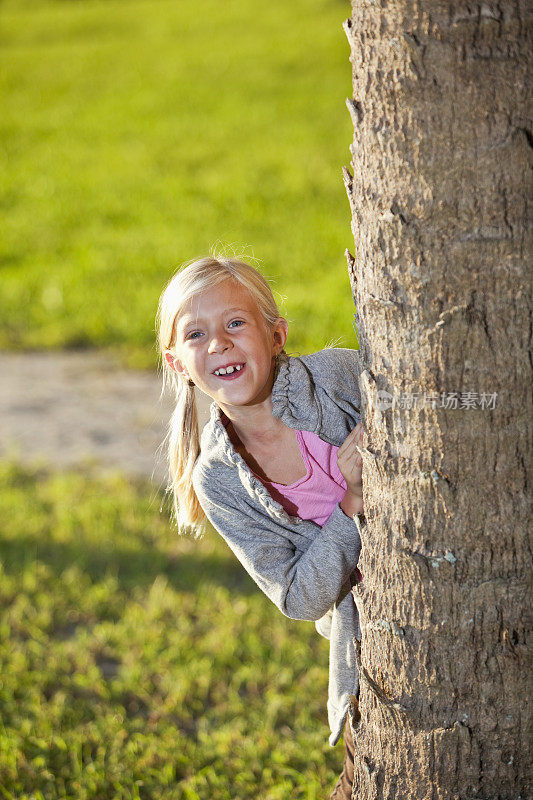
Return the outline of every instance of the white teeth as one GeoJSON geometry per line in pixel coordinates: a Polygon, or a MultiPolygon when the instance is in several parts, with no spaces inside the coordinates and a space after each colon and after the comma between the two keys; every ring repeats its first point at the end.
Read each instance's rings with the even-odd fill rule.
{"type": "Polygon", "coordinates": [[[234,365],[236,366],[231,365],[233,366],[229,366],[226,368],[221,368],[215,371],[216,376],[217,375],[221,375],[230,374],[234,372],[235,371],[240,371],[243,367],[243,365],[234,365]]]}

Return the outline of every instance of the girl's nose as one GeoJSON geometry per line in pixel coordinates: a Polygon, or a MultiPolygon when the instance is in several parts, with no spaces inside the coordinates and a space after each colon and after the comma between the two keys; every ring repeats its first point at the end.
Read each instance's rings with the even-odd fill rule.
{"type": "Polygon", "coordinates": [[[209,346],[208,351],[210,353],[224,352],[231,344],[230,339],[223,335],[212,336],[209,346]]]}

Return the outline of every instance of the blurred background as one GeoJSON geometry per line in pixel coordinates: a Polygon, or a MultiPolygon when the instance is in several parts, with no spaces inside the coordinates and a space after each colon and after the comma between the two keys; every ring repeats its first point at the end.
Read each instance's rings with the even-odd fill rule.
{"type": "Polygon", "coordinates": [[[251,259],[272,282],[290,326],[288,352],[312,352],[330,343],[357,348],[344,250],[353,244],[340,166],[348,162],[352,130],[344,99],[352,94],[349,54],[341,23],[351,14],[348,0],[225,0],[3,0],[0,4],[2,231],[0,239],[0,341],[1,387],[0,592],[2,607],[0,651],[0,787],[5,798],[229,798],[320,798],[332,789],[342,762],[342,747],[329,749],[326,711],[328,646],[311,624],[286,620],[255,586],[212,530],[200,542],[176,536],[155,464],[170,401],[159,403],[153,321],[159,293],[175,268],[216,245],[251,259]]]}
{"type": "Polygon", "coordinates": [[[348,46],[341,27],[350,3],[339,0],[275,0],[261,5],[250,0],[152,0],[143,3],[130,0],[2,0],[2,83],[3,107],[1,165],[3,174],[2,275],[0,345],[5,348],[58,348],[87,346],[117,349],[132,366],[154,367],[154,310],[163,285],[178,264],[205,253],[216,241],[255,257],[286,300],[293,348],[303,352],[321,348],[327,338],[342,337],[350,347],[352,305],[343,252],[351,244],[350,215],[339,170],[350,159],[351,126],[344,99],[352,93],[348,46]]]}

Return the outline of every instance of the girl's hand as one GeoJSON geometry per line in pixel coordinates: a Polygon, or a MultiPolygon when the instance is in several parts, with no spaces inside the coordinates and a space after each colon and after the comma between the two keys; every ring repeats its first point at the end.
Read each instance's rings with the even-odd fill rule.
{"type": "Polygon", "coordinates": [[[337,454],[337,462],[340,470],[343,476],[346,481],[348,490],[356,494],[361,492],[362,480],[362,470],[363,460],[360,451],[364,446],[364,432],[361,421],[350,433],[340,447],[337,454]]]}
{"type": "Polygon", "coordinates": [[[361,513],[363,509],[362,494],[362,469],[363,461],[360,451],[364,446],[365,436],[361,421],[349,434],[339,449],[337,455],[337,462],[340,470],[347,484],[346,494],[340,504],[343,511],[351,516],[356,513],[361,513]]]}

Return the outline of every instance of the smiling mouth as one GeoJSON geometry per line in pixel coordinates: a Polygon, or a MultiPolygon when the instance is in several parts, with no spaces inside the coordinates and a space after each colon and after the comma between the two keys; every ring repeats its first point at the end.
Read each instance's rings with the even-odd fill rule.
{"type": "Polygon", "coordinates": [[[233,380],[239,377],[243,372],[247,364],[243,363],[241,364],[236,364],[230,365],[225,368],[221,368],[212,373],[213,374],[223,380],[233,380]]]}

